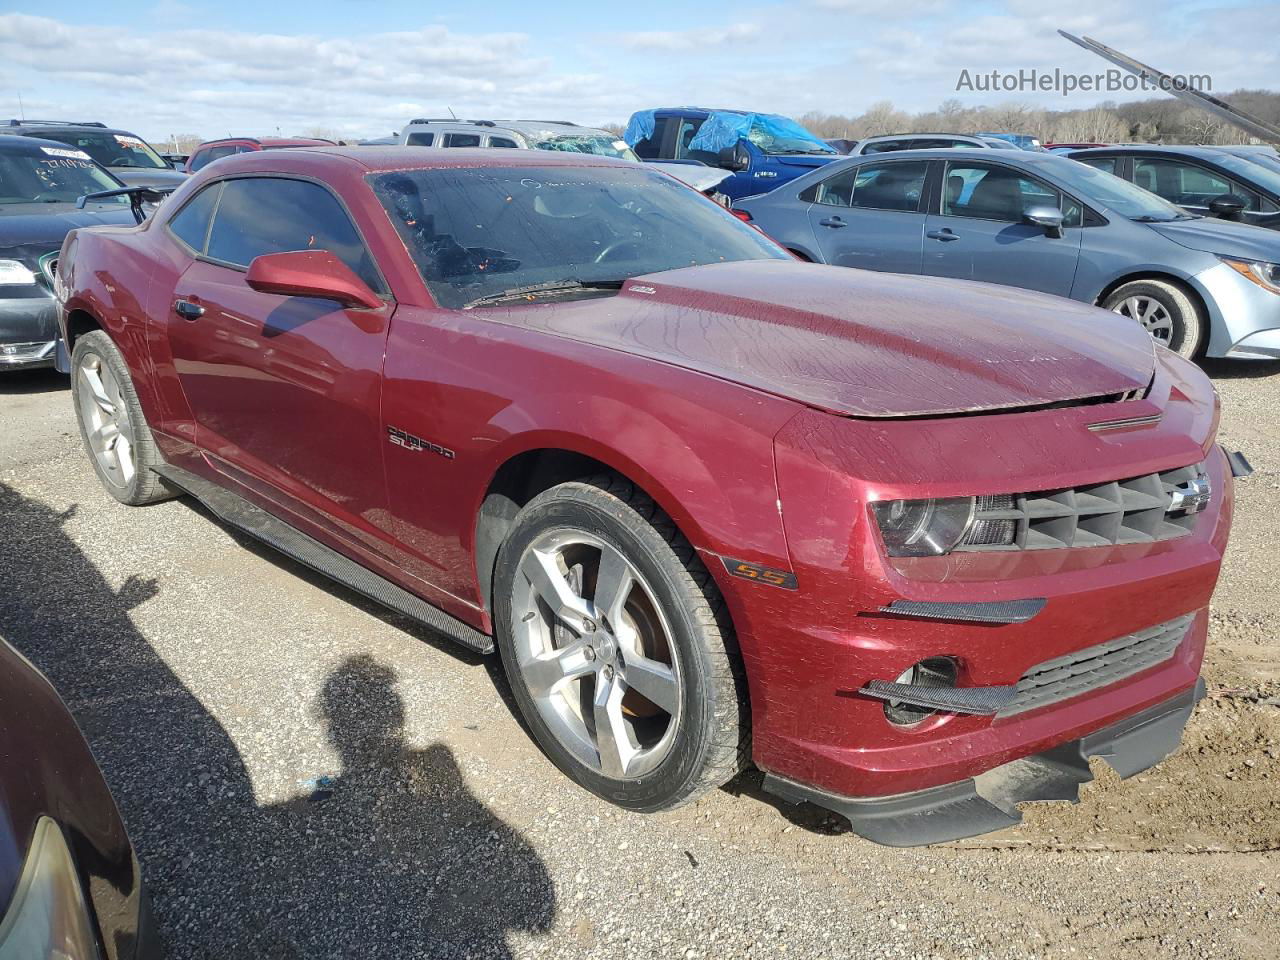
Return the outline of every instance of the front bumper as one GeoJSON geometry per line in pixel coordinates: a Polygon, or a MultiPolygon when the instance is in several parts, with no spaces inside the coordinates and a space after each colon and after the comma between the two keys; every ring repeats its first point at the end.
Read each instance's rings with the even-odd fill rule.
{"type": "Polygon", "coordinates": [[[55,300],[43,285],[34,285],[29,288],[3,288],[9,293],[0,293],[0,371],[9,369],[53,366],[58,336],[55,300]],[[24,295],[12,295],[20,289],[24,295]]]}
{"type": "Polygon", "coordinates": [[[1011,827],[1022,821],[1017,803],[1061,800],[1078,803],[1080,785],[1092,781],[1088,758],[1102,757],[1124,779],[1153,767],[1178,747],[1188,718],[1206,689],[1202,678],[1192,688],[1096,732],[1045,751],[1000,765],[975,777],[910,793],[874,798],[844,797],[765,773],[764,788],[790,802],[811,802],[847,818],[854,832],[867,839],[890,846],[918,846],[949,841],[1011,827]]]}
{"type": "Polygon", "coordinates": [[[1280,296],[1265,289],[1241,275],[1224,263],[1219,263],[1193,277],[1192,282],[1202,296],[1210,315],[1209,337],[1205,352],[1207,356],[1237,359],[1280,359],[1280,296]]]}

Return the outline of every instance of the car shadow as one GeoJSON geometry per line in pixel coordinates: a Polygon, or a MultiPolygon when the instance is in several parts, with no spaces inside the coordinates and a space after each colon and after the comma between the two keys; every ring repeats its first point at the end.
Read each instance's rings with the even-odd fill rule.
{"type": "Polygon", "coordinates": [[[69,388],[70,380],[67,376],[49,368],[29,370],[5,370],[0,366],[0,395],[23,395],[61,392],[69,388]]]}
{"type": "MultiPolygon", "coordinates": [[[[171,958],[421,956],[511,957],[510,934],[548,932],[557,916],[556,894],[545,865],[529,843],[471,793],[448,746],[438,743],[417,749],[405,740],[405,707],[394,670],[366,653],[349,657],[328,674],[314,700],[314,715],[340,761],[337,770],[283,803],[259,804],[245,762],[228,732],[138,630],[129,611],[158,596],[159,583],[130,576],[116,590],[65,531],[77,508],[60,513],[0,482],[0,524],[10,535],[0,539],[0,634],[36,664],[57,687],[87,736],[131,831],[153,899],[157,920],[171,958]]],[[[266,741],[287,739],[288,730],[272,731],[270,713],[252,711],[266,741]]]]}
{"type": "Polygon", "coordinates": [[[1261,379],[1280,374],[1280,360],[1242,360],[1201,358],[1200,366],[1211,379],[1261,379]]]}

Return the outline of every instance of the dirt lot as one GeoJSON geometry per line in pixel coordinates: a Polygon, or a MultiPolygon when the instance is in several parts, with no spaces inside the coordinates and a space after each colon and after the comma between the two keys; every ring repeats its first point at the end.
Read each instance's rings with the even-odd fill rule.
{"type": "Polygon", "coordinates": [[[1211,694],[1196,712],[1180,753],[1127,783],[1103,776],[1079,805],[1035,805],[1020,828],[936,849],[894,851],[861,841],[819,810],[773,805],[751,774],[693,806],[653,818],[622,814],[569,784],[540,754],[514,718],[495,667],[432,637],[217,525],[189,501],[130,511],[106,497],[81,452],[64,380],[52,374],[4,375],[0,388],[0,632],[50,675],[84,727],[130,826],[173,958],[457,957],[1052,958],[1275,958],[1280,933],[1280,537],[1280,364],[1216,364],[1210,367],[1224,399],[1223,439],[1247,452],[1259,472],[1239,485],[1235,535],[1214,607],[1206,671],[1211,694]]]}

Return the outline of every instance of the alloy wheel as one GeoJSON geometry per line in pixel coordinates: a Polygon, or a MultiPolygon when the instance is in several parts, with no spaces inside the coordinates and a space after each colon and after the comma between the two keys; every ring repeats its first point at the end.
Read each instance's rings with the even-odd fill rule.
{"type": "Polygon", "coordinates": [[[670,753],[681,718],[682,684],[672,631],[643,575],[616,547],[585,531],[559,528],[543,534],[526,549],[520,561],[512,599],[515,653],[519,674],[540,715],[558,742],[588,768],[614,780],[630,780],[652,771],[670,753]]]}
{"type": "Polygon", "coordinates": [[[104,475],[114,486],[128,487],[136,472],[135,438],[127,407],[118,382],[108,366],[99,355],[90,353],[85,356],[76,373],[78,381],[76,393],[88,445],[104,475]]]}
{"type": "Polygon", "coordinates": [[[1155,340],[1166,346],[1171,344],[1173,336],[1173,319],[1168,309],[1154,298],[1142,295],[1134,295],[1126,298],[1114,306],[1113,311],[1139,322],[1155,340]]]}

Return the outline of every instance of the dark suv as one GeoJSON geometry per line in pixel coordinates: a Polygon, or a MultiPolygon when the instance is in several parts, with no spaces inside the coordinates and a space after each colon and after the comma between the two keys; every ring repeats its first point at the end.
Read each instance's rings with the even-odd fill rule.
{"type": "Polygon", "coordinates": [[[99,122],[80,122],[17,120],[10,119],[6,127],[0,127],[0,132],[57,141],[84,152],[128,186],[178,186],[185,178],[185,174],[176,171],[143,139],[127,131],[110,128],[99,122]]]}

